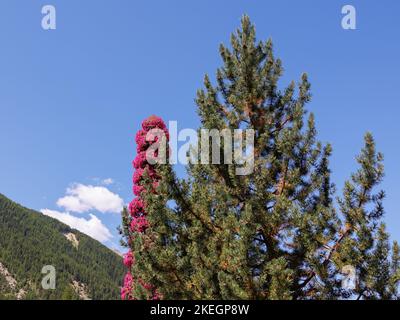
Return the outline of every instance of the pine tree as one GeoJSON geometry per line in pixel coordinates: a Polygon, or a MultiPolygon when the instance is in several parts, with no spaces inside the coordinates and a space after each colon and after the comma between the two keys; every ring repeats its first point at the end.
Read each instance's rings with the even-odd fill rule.
{"type": "MultiPolygon", "coordinates": [[[[272,41],[258,42],[255,36],[255,29],[248,17],[244,15],[241,27],[231,36],[231,49],[221,45],[220,49],[223,65],[216,71],[216,85],[205,75],[204,89],[198,91],[196,101],[202,129],[230,130],[241,129],[254,130],[254,168],[251,174],[238,175],[236,170],[243,165],[237,163],[188,164],[187,178],[178,180],[169,164],[158,164],[153,167],[160,178],[156,192],[146,192],[143,196],[148,224],[146,231],[133,235],[134,240],[128,240],[135,257],[134,276],[156,287],[162,298],[171,299],[330,299],[354,297],[361,299],[385,299],[398,297],[397,286],[399,279],[399,249],[395,243],[391,254],[387,232],[381,224],[384,193],[374,191],[383,178],[382,155],[375,150],[375,144],[370,133],[365,136],[365,146],[357,159],[360,168],[345,185],[343,195],[336,206],[334,199],[335,188],[330,179],[329,158],[332,152],[330,144],[324,145],[317,140],[313,114],[308,114],[305,108],[311,97],[307,75],[303,74],[298,84],[292,82],[284,89],[278,89],[278,81],[283,72],[280,60],[274,57],[272,41]],[[353,289],[343,288],[341,283],[345,266],[353,266],[358,280],[353,289]]],[[[222,138],[218,146],[222,160],[226,142],[222,138]]],[[[125,225],[130,217],[126,210],[124,216],[125,225]]],[[[125,235],[132,238],[129,230],[125,227],[125,235]]],[[[250,151],[243,146],[242,153],[250,151]]],[[[213,151],[211,140],[209,154],[213,151]]]]}

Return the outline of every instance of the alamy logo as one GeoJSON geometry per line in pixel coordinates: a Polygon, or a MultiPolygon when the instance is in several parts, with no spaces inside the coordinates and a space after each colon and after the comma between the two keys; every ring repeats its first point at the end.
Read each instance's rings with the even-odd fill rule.
{"type": "Polygon", "coordinates": [[[355,30],[356,28],[356,10],[354,6],[350,5],[346,5],[342,7],[342,14],[344,14],[341,24],[343,29],[348,30],[355,30]]]}
{"type": "Polygon", "coordinates": [[[342,273],[344,276],[341,283],[342,289],[351,290],[352,290],[356,289],[357,283],[357,272],[354,266],[348,265],[347,265],[342,268],[342,273]]]}
{"type": "Polygon", "coordinates": [[[46,5],[42,7],[41,13],[44,15],[41,22],[41,25],[44,30],[55,30],[56,28],[56,10],[54,6],[52,5],[46,5]]]}
{"type": "Polygon", "coordinates": [[[175,164],[179,163],[185,165],[189,163],[194,164],[236,164],[235,175],[248,175],[252,173],[254,169],[254,139],[255,131],[252,129],[233,129],[235,130],[225,129],[220,130],[214,129],[201,129],[199,135],[196,130],[187,128],[178,132],[176,121],[169,121],[169,127],[170,136],[169,141],[169,157],[167,157],[167,149],[168,147],[167,138],[164,131],[156,128],[149,131],[146,136],[146,141],[150,141],[155,142],[146,150],[146,160],[151,164],[166,164],[167,160],[171,164],[175,164]],[[178,142],[185,142],[185,143],[178,148],[178,142]],[[223,148],[223,154],[220,153],[223,148]]]}
{"type": "Polygon", "coordinates": [[[54,266],[50,265],[47,265],[42,268],[41,273],[46,275],[42,278],[41,286],[42,285],[43,290],[55,290],[56,288],[56,270],[54,266]]]}

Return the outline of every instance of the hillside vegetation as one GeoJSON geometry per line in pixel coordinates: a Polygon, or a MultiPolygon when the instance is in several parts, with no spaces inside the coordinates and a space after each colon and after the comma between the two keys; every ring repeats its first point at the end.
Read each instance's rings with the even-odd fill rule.
{"type": "Polygon", "coordinates": [[[76,299],[83,298],[81,291],[76,289],[78,283],[90,299],[119,299],[119,288],[124,271],[121,257],[97,241],[83,234],[52,218],[45,216],[38,212],[23,207],[0,194],[0,262],[6,271],[0,272],[0,299],[76,299]],[[52,290],[44,290],[41,284],[43,277],[47,275],[40,272],[45,265],[54,265],[56,272],[56,288],[52,290]],[[10,277],[5,277],[7,271],[17,283],[15,289],[10,283],[10,277]],[[79,244],[69,239],[74,235],[79,244]]]}

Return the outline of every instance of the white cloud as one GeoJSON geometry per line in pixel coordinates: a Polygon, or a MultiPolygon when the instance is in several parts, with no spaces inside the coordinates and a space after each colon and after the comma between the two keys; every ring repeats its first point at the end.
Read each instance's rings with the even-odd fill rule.
{"type": "Polygon", "coordinates": [[[65,197],[58,199],[57,204],[59,207],[63,207],[67,210],[80,213],[85,212],[91,209],[91,206],[83,202],[76,196],[65,196],[65,197]]]}
{"type": "Polygon", "coordinates": [[[114,183],[114,180],[111,178],[106,178],[108,179],[103,179],[102,182],[103,185],[110,185],[114,183]]]}
{"type": "Polygon", "coordinates": [[[76,217],[67,212],[61,212],[53,210],[45,209],[40,210],[44,215],[49,216],[58,220],[66,224],[72,228],[76,229],[101,242],[104,242],[111,239],[113,237],[109,230],[102,222],[102,221],[92,214],[89,213],[90,219],[76,217]]]}
{"type": "Polygon", "coordinates": [[[104,213],[108,212],[115,213],[120,213],[124,204],[122,198],[105,187],[79,184],[75,184],[66,190],[66,196],[58,199],[57,204],[60,207],[65,208],[66,211],[81,213],[91,210],[96,210],[104,213]]]}

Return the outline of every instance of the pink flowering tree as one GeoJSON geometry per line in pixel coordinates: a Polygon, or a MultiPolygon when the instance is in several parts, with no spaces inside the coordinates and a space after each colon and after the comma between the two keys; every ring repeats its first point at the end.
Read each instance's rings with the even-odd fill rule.
{"type": "Polygon", "coordinates": [[[143,279],[141,276],[141,269],[145,266],[141,259],[146,250],[150,247],[153,240],[151,234],[151,226],[146,208],[147,199],[149,194],[156,195],[161,178],[157,171],[159,164],[166,163],[166,158],[168,154],[166,146],[169,139],[169,134],[165,124],[162,119],[156,116],[151,116],[142,122],[142,129],[137,132],[135,140],[137,147],[136,157],[133,161],[134,172],[133,177],[133,189],[134,199],[130,202],[129,207],[124,209],[123,216],[123,227],[121,230],[125,239],[124,244],[129,247],[129,251],[124,257],[123,261],[128,270],[124,279],[124,283],[121,292],[121,299],[126,300],[142,299],[155,300],[160,299],[160,295],[156,287],[153,283],[152,279],[143,279]]]}
{"type": "MultiPolygon", "coordinates": [[[[220,45],[222,64],[216,73],[216,85],[205,75],[203,89],[198,90],[196,100],[201,125],[198,131],[198,143],[202,145],[201,129],[214,130],[251,130],[254,134],[253,148],[239,147],[245,155],[251,151],[254,158],[252,172],[246,175],[238,175],[236,170],[244,167],[239,163],[188,163],[186,178],[178,179],[168,162],[158,164],[154,160],[164,153],[158,146],[161,137],[156,130],[168,137],[164,122],[155,116],[145,120],[136,138],[138,151],[135,161],[134,192],[136,197],[123,215],[126,241],[131,250],[124,259],[129,269],[122,293],[123,299],[189,299],[214,300],[261,299],[310,300],[355,298],[360,299],[399,299],[400,267],[400,246],[396,243],[391,244],[382,219],[384,194],[379,185],[384,175],[383,156],[377,151],[372,134],[366,134],[364,147],[357,158],[358,169],[345,184],[342,195],[337,202],[329,163],[332,150],[330,145],[324,145],[318,141],[313,114],[307,116],[306,106],[311,97],[310,84],[305,73],[297,84],[292,81],[287,87],[279,88],[279,81],[282,74],[281,60],[275,58],[271,41],[257,41],[253,23],[244,15],[241,27],[231,36],[231,46],[220,45]],[[344,278],[345,270],[356,275],[354,279],[344,278]]],[[[217,150],[225,159],[225,139],[221,139],[217,150]]],[[[211,136],[207,149],[202,151],[214,155],[211,136]]]]}

